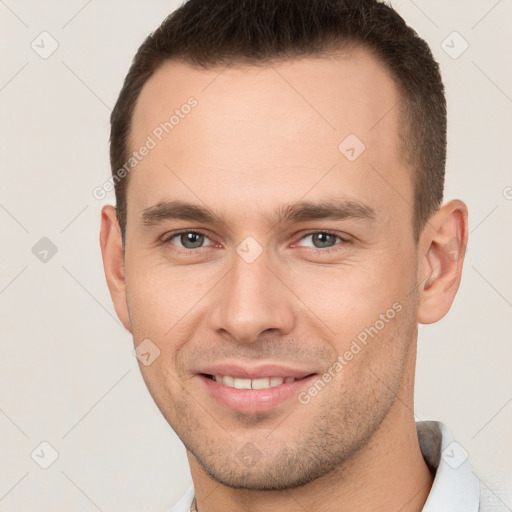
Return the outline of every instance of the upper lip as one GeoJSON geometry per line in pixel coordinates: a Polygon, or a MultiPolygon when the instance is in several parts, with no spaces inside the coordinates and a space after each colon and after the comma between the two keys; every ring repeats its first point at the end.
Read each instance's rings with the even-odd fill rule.
{"type": "Polygon", "coordinates": [[[214,376],[217,375],[249,379],[280,377],[282,378],[291,377],[298,379],[308,376],[314,373],[312,371],[276,363],[272,363],[245,365],[234,363],[216,363],[204,367],[197,373],[214,376]]]}

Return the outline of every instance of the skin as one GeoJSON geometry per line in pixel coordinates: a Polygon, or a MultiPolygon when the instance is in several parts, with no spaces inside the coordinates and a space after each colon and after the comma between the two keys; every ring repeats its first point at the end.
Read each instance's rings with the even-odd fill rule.
{"type": "Polygon", "coordinates": [[[144,86],[135,109],[131,138],[133,148],[139,148],[151,131],[192,95],[199,103],[131,173],[127,196],[128,208],[125,255],[114,207],[103,207],[100,239],[106,277],[117,314],[136,344],[148,338],[160,349],[160,355],[151,365],[139,367],[158,408],[186,445],[200,512],[231,510],[272,511],[421,511],[433,481],[419,449],[413,409],[417,324],[436,322],[448,312],[459,285],[467,236],[467,209],[458,199],[445,204],[430,218],[416,244],[412,230],[413,174],[403,161],[398,144],[399,114],[395,107],[399,94],[387,70],[365,50],[357,49],[339,55],[291,60],[258,66],[237,66],[206,70],[178,61],[167,61],[144,86]],[[206,392],[197,371],[210,362],[277,362],[322,376],[359,335],[397,302],[402,308],[306,406],[293,397],[263,414],[239,413],[221,405],[206,392]],[[328,199],[357,202],[373,209],[376,218],[317,219],[278,223],[265,220],[281,205],[301,201],[321,202],[328,199]],[[158,203],[177,199],[204,206],[224,218],[225,224],[169,219],[150,226],[143,223],[141,214],[158,203]],[[366,150],[352,163],[338,150],[339,143],[351,132],[364,142],[366,150]],[[205,235],[203,246],[186,249],[180,236],[169,239],[174,230],[198,230],[205,235]],[[235,250],[250,235],[263,250],[256,260],[248,264],[235,250]],[[238,455],[248,445],[258,455],[249,462],[238,455]],[[329,230],[341,238],[316,239],[311,233],[329,230]]]}

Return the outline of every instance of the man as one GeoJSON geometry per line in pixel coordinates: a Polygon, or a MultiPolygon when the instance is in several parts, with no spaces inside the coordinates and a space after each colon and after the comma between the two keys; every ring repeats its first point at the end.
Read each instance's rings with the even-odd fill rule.
{"type": "Polygon", "coordinates": [[[138,50],[112,115],[111,163],[118,205],[103,207],[100,239],[106,276],[117,314],[133,337],[145,382],[159,409],[186,446],[194,487],[173,510],[224,511],[484,511],[478,478],[466,459],[450,465],[441,454],[457,448],[449,429],[439,421],[415,422],[413,407],[417,325],[436,322],[448,312],[459,285],[467,236],[467,207],[457,199],[442,204],[446,147],[446,106],[440,72],[425,42],[387,5],[371,0],[190,0],[169,16],[138,50]]]}

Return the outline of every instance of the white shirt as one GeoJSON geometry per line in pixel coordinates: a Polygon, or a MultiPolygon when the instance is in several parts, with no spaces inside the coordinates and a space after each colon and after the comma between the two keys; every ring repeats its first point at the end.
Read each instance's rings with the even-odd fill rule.
{"type": "MultiPolygon", "coordinates": [[[[446,425],[437,421],[421,421],[416,423],[421,451],[426,462],[435,471],[435,475],[432,487],[422,512],[491,512],[503,509],[500,507],[494,507],[490,495],[481,488],[480,481],[468,459],[466,450],[456,441],[446,425]]],[[[192,486],[170,512],[189,512],[194,495],[194,490],[192,486]]]]}

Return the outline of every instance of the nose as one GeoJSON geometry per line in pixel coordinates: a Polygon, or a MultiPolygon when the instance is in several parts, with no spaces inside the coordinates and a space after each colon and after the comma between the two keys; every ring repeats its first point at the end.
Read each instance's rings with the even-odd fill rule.
{"type": "Polygon", "coordinates": [[[286,334],[292,330],[296,321],[297,299],[277,270],[271,267],[271,263],[264,252],[254,261],[249,263],[237,254],[234,255],[234,262],[232,267],[216,288],[216,292],[209,320],[210,327],[224,336],[228,333],[232,339],[239,343],[245,344],[259,341],[263,333],[273,331],[277,334],[286,334]]]}

